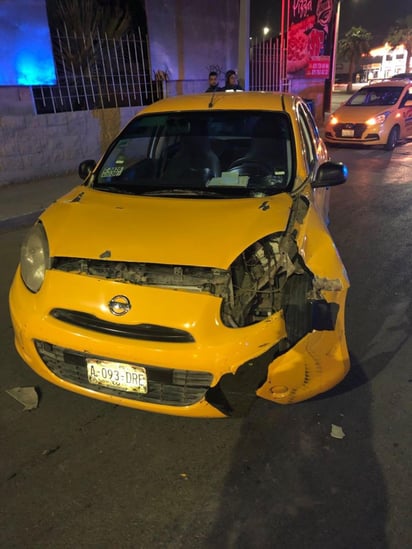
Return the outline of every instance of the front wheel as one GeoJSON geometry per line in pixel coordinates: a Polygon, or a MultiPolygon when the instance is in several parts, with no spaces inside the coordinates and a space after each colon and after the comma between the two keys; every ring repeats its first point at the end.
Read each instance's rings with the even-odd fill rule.
{"type": "Polygon", "coordinates": [[[389,134],[387,142],[384,148],[388,151],[393,151],[396,146],[399,139],[399,128],[396,126],[391,129],[391,130],[389,134]]]}

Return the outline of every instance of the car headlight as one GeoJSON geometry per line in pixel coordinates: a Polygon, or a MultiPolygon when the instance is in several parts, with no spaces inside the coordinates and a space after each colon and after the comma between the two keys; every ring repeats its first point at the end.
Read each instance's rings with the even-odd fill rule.
{"type": "Polygon", "coordinates": [[[389,114],[390,113],[386,112],[371,118],[366,121],[366,124],[369,126],[378,125],[384,123],[389,114]]]}
{"type": "Polygon", "coordinates": [[[338,123],[338,119],[335,115],[331,115],[329,119],[329,123],[332,125],[336,125],[338,123]]]}
{"type": "Polygon", "coordinates": [[[39,291],[44,280],[46,269],[50,267],[49,247],[45,231],[41,223],[37,223],[28,233],[22,245],[20,258],[21,274],[24,283],[30,291],[35,293],[39,291]]]}

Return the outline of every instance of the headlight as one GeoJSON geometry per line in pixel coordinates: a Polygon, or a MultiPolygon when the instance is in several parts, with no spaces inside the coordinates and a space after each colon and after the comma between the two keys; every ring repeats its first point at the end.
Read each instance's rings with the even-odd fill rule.
{"type": "Polygon", "coordinates": [[[24,283],[28,289],[35,293],[39,291],[44,280],[45,272],[50,265],[49,250],[46,234],[41,223],[37,223],[28,233],[22,245],[20,261],[22,278],[24,283]]]}
{"type": "Polygon", "coordinates": [[[338,122],[338,120],[336,116],[335,115],[331,115],[329,119],[329,123],[332,125],[336,125],[338,122]]]}
{"type": "Polygon", "coordinates": [[[373,117],[367,120],[366,123],[369,126],[378,125],[384,123],[384,122],[389,114],[390,113],[384,113],[374,117],[373,117]]]}

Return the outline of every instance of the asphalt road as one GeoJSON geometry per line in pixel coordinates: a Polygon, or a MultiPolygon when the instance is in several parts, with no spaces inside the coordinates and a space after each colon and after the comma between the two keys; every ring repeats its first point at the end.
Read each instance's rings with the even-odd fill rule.
{"type": "Polygon", "coordinates": [[[320,398],[284,408],[260,399],[247,418],[232,420],[195,420],[143,413],[98,402],[59,389],[38,378],[15,354],[7,305],[7,293],[18,258],[18,248],[25,231],[19,230],[0,234],[0,360],[1,368],[0,415],[0,548],[174,548],[403,549],[412,546],[411,497],[412,475],[411,456],[412,328],[412,142],[390,153],[382,151],[331,149],[332,157],[345,161],[351,171],[348,183],[331,191],[331,230],[351,279],[347,311],[347,334],[352,362],[351,373],[339,387],[320,398]],[[41,396],[38,409],[28,412],[4,391],[16,386],[36,386],[41,396]],[[345,436],[342,440],[331,437],[331,424],[342,427],[345,436]]]}

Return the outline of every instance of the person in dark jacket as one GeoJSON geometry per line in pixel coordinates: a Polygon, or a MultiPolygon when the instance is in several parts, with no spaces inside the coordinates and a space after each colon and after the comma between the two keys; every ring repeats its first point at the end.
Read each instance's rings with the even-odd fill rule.
{"type": "Polygon", "coordinates": [[[228,70],[225,75],[225,85],[224,90],[227,91],[239,91],[239,90],[243,91],[243,89],[238,82],[237,73],[233,70],[228,70]]]}
{"type": "Polygon", "coordinates": [[[218,79],[218,75],[216,71],[211,71],[208,78],[209,80],[209,87],[204,91],[207,92],[215,92],[223,90],[221,89],[223,88],[219,87],[218,79]]]}

